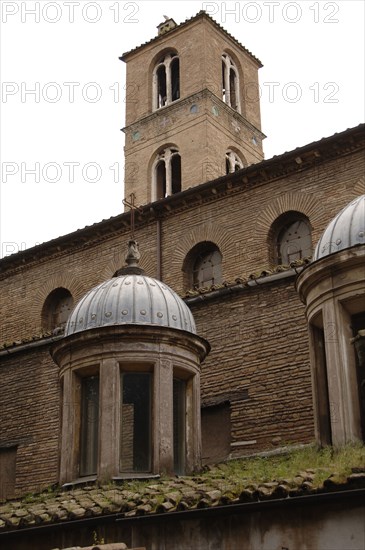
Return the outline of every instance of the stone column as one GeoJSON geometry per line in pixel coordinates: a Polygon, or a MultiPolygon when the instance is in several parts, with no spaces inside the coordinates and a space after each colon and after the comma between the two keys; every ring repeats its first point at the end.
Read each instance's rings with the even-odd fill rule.
{"type": "Polygon", "coordinates": [[[186,394],[186,461],[185,465],[186,473],[189,474],[200,469],[201,465],[201,417],[200,394],[200,374],[198,373],[187,381],[186,394]]]}
{"type": "Polygon", "coordinates": [[[77,403],[75,403],[76,394],[73,387],[73,373],[69,368],[63,375],[63,395],[61,439],[60,474],[59,479],[60,485],[71,481],[77,477],[76,452],[77,439],[79,435],[79,431],[76,419],[76,409],[77,403]]]}
{"type": "Polygon", "coordinates": [[[157,102],[158,94],[158,83],[157,72],[156,67],[153,73],[152,90],[152,111],[153,111],[157,110],[158,106],[158,100],[157,102]]]}
{"type": "Polygon", "coordinates": [[[332,440],[333,446],[340,446],[357,439],[361,439],[357,390],[355,365],[352,365],[350,359],[352,350],[346,349],[349,338],[346,332],[341,303],[334,299],[326,301],[323,308],[323,315],[328,383],[328,390],[330,406],[332,440]]]}
{"type": "Polygon", "coordinates": [[[172,165],[171,167],[172,154],[170,149],[166,149],[165,156],[165,163],[166,183],[166,196],[170,196],[172,193],[172,165]]]}
{"type": "Polygon", "coordinates": [[[154,445],[157,452],[154,453],[157,463],[153,464],[153,472],[172,474],[174,467],[173,444],[173,366],[171,361],[166,359],[161,359],[155,370],[155,386],[153,394],[153,402],[155,422],[153,433],[154,445]]]}
{"type": "Polygon", "coordinates": [[[230,73],[230,69],[229,64],[227,61],[224,63],[225,83],[225,103],[230,106],[231,106],[230,87],[230,77],[229,79],[230,73]]]}
{"type": "Polygon", "coordinates": [[[120,384],[119,365],[115,358],[110,358],[103,360],[100,370],[100,398],[99,451],[98,478],[103,481],[109,480],[114,476],[118,475],[119,471],[120,424],[120,384]]]}
{"type": "Polygon", "coordinates": [[[166,78],[166,104],[169,105],[172,101],[172,94],[171,73],[171,65],[172,59],[170,55],[168,57],[167,63],[165,64],[166,78]]]}

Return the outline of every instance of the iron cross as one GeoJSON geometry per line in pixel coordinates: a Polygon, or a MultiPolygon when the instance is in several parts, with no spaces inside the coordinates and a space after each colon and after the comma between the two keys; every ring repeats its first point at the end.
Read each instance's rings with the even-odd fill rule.
{"type": "Polygon", "coordinates": [[[131,192],[130,197],[130,201],[126,200],[128,199],[123,199],[123,203],[124,205],[129,207],[130,208],[131,216],[130,220],[131,226],[131,237],[132,241],[134,239],[135,221],[135,212],[136,210],[142,214],[142,210],[135,205],[135,194],[131,192]]]}

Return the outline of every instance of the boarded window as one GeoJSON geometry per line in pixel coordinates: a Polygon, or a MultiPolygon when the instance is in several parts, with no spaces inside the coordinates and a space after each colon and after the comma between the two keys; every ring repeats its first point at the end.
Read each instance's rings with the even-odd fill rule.
{"type": "Polygon", "coordinates": [[[222,284],[222,255],[217,245],[210,241],[203,241],[194,246],[187,255],[184,261],[182,268],[184,275],[184,286],[186,289],[193,288],[207,288],[215,284],[222,284]]]}
{"type": "Polygon", "coordinates": [[[193,271],[193,284],[194,288],[201,288],[208,287],[220,283],[222,278],[221,259],[221,255],[218,250],[202,251],[195,260],[193,271]]]}
{"type": "Polygon", "coordinates": [[[288,265],[292,262],[306,258],[311,257],[313,249],[312,244],[311,226],[308,218],[302,213],[298,211],[288,210],[281,215],[273,222],[268,235],[270,262],[277,265],[288,265]]]}
{"type": "Polygon", "coordinates": [[[293,222],[290,222],[283,227],[279,234],[277,246],[278,262],[280,264],[285,264],[311,256],[312,250],[311,230],[309,224],[303,219],[299,219],[293,222]]]}
{"type": "Polygon", "coordinates": [[[229,403],[224,403],[219,405],[206,407],[202,409],[202,460],[203,464],[219,462],[224,460],[230,455],[231,433],[231,420],[230,407],[229,403]]]}
{"type": "Polygon", "coordinates": [[[45,301],[42,311],[42,328],[47,331],[53,330],[59,327],[63,329],[73,308],[73,298],[71,294],[67,289],[60,287],[50,293],[45,301]]]}
{"type": "Polygon", "coordinates": [[[10,499],[15,497],[16,469],[16,459],[17,447],[10,447],[8,448],[0,448],[0,500],[10,499]]]}

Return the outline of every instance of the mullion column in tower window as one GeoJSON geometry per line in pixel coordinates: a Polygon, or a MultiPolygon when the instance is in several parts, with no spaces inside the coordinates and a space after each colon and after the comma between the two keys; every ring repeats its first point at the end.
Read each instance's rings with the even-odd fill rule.
{"type": "Polygon", "coordinates": [[[152,410],[151,399],[152,375],[149,373],[123,373],[121,377],[121,394],[122,398],[121,407],[121,431],[120,472],[151,472],[151,428],[152,410]]]}
{"type": "Polygon", "coordinates": [[[223,102],[227,103],[227,98],[226,79],[226,63],[223,57],[222,60],[222,98],[223,102]]]}
{"type": "Polygon", "coordinates": [[[169,148],[164,151],[165,164],[166,174],[166,195],[164,196],[170,196],[172,193],[172,170],[171,166],[172,156],[172,152],[169,148]]]}
{"type": "Polygon", "coordinates": [[[81,406],[80,463],[80,476],[93,475],[97,473],[98,444],[99,426],[99,376],[92,376],[81,379],[81,406]]]}

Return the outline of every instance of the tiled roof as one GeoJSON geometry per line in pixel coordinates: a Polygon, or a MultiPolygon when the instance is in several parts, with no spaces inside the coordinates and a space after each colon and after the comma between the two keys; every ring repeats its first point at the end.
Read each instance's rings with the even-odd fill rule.
{"type": "Polygon", "coordinates": [[[56,548],[52,550],[146,550],[145,547],[134,548],[130,548],[128,549],[127,545],[124,543],[112,543],[110,544],[95,544],[91,546],[85,547],[74,546],[70,548],[69,548],[60,549],[56,548]]]}
{"type": "Polygon", "coordinates": [[[207,468],[205,473],[192,477],[179,477],[138,482],[134,481],[125,481],[120,485],[97,486],[93,485],[74,488],[68,491],[57,490],[27,497],[0,505],[0,533],[13,530],[118,514],[118,518],[133,518],[139,516],[158,514],[171,514],[179,511],[194,510],[247,503],[259,503],[265,501],[303,496],[365,488],[365,470],[364,466],[365,448],[362,449],[362,465],[352,468],[352,474],[344,476],[334,472],[332,466],[304,470],[289,478],[279,477],[271,481],[267,478],[261,481],[248,479],[243,466],[240,472],[240,465],[244,462],[236,461],[234,470],[230,469],[230,463],[225,463],[207,468]]]}
{"type": "Polygon", "coordinates": [[[261,68],[262,66],[261,61],[256,57],[232,35],[227,31],[220,25],[209,15],[203,10],[202,10],[194,16],[185,20],[184,22],[178,25],[171,30],[164,34],[155,36],[154,38],[129,51],[124,53],[120,58],[121,60],[125,60],[125,58],[131,54],[136,52],[146,46],[158,41],[163,38],[165,38],[167,34],[169,35],[182,28],[186,26],[200,18],[205,18],[211,22],[217,28],[221,31],[240,48],[244,50],[248,55],[258,63],[261,68]]]}
{"type": "Polygon", "coordinates": [[[214,284],[208,287],[200,287],[196,289],[190,289],[185,292],[183,298],[187,299],[204,294],[205,295],[224,288],[232,288],[239,286],[249,287],[249,281],[259,281],[264,282],[264,279],[274,275],[287,272],[288,273],[296,274],[296,269],[304,267],[310,263],[310,258],[304,258],[290,263],[289,265],[279,265],[272,268],[263,269],[255,273],[252,273],[246,277],[238,277],[233,281],[224,281],[219,284],[214,284]]]}
{"type": "Polygon", "coordinates": [[[52,343],[54,340],[59,339],[63,332],[62,330],[56,334],[53,332],[45,332],[27,337],[15,340],[8,341],[6,342],[0,343],[0,353],[6,351],[10,352],[13,349],[29,345],[33,343],[37,343],[43,341],[41,342],[48,343],[46,342],[52,343]]]}

